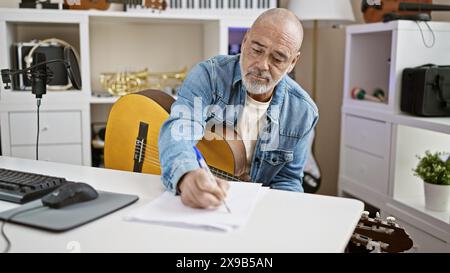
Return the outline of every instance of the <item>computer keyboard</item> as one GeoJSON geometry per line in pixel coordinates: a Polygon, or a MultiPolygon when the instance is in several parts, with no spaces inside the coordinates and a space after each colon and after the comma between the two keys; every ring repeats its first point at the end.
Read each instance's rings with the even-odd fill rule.
{"type": "Polygon", "coordinates": [[[65,178],[49,176],[40,174],[23,172],[15,170],[5,169],[0,168],[0,200],[2,200],[17,203],[25,203],[42,197],[65,183],[70,183],[65,178]]]}

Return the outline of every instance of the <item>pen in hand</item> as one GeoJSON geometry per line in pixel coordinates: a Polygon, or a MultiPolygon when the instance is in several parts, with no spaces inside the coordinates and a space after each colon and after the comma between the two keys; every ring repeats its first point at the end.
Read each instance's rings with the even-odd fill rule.
{"type": "MultiPolygon", "coordinates": [[[[194,150],[196,154],[197,160],[199,164],[199,166],[207,172],[209,176],[212,183],[216,182],[215,178],[209,168],[200,151],[194,145],[194,150]]],[[[225,207],[230,214],[231,212],[231,211],[225,201],[225,199],[223,202],[225,207]]]]}

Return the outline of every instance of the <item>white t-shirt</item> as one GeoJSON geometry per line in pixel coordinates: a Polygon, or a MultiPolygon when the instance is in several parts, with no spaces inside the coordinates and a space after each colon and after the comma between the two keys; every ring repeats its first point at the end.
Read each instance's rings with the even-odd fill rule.
{"type": "Polygon", "coordinates": [[[242,139],[245,147],[247,160],[245,169],[247,174],[250,172],[251,162],[258,137],[260,131],[266,124],[266,112],[270,104],[271,99],[266,102],[261,102],[257,101],[252,98],[247,94],[246,101],[244,107],[240,116],[237,123],[237,132],[242,139]]]}

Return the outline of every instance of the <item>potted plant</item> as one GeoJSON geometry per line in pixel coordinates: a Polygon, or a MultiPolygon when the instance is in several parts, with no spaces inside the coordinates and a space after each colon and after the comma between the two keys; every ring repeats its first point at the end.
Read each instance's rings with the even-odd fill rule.
{"type": "Polygon", "coordinates": [[[445,211],[449,209],[450,187],[450,154],[442,152],[431,153],[430,151],[426,151],[424,157],[417,156],[419,160],[417,167],[413,169],[414,175],[419,177],[424,181],[425,203],[426,209],[437,211],[445,211]]]}

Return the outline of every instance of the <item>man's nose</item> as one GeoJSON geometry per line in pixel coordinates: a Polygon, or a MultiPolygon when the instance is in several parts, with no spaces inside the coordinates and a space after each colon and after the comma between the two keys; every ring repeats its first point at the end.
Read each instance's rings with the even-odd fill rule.
{"type": "Polygon", "coordinates": [[[269,66],[268,59],[267,57],[260,57],[257,62],[256,65],[260,72],[261,71],[267,71],[269,70],[269,66]]]}

